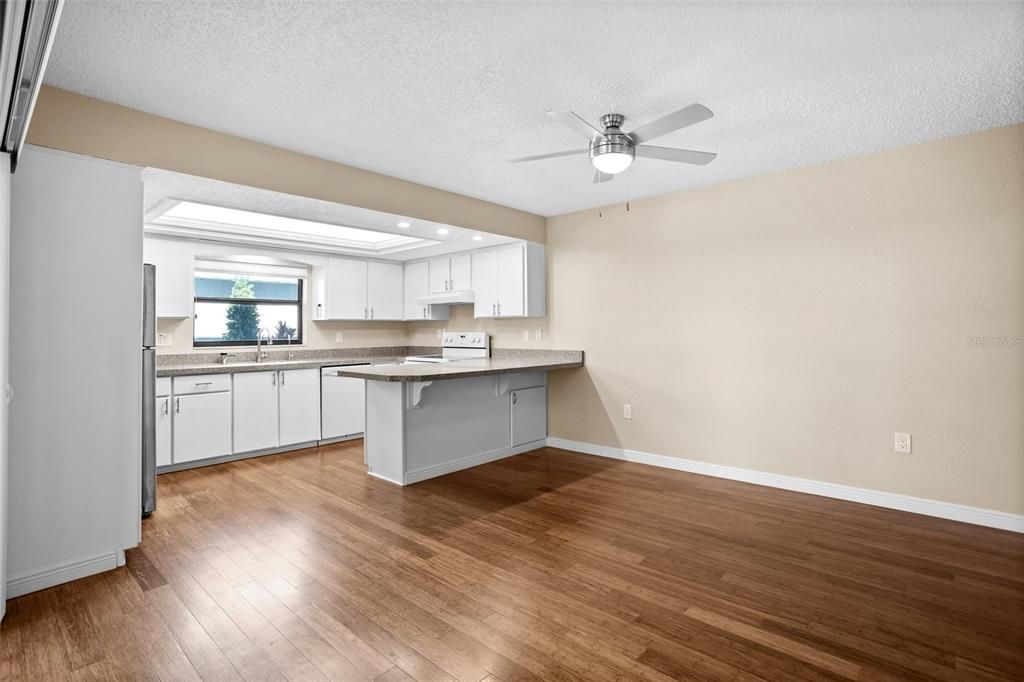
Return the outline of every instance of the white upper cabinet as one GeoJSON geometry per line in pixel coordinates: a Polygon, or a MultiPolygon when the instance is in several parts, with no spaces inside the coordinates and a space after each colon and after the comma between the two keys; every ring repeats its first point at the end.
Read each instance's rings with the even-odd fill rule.
{"type": "Polygon", "coordinates": [[[314,320],[403,320],[403,266],[398,263],[386,263],[333,257],[327,259],[327,266],[314,268],[312,279],[312,314],[314,320]]]}
{"type": "Polygon", "coordinates": [[[175,318],[182,319],[191,317],[193,304],[194,268],[193,243],[174,240],[147,238],[143,240],[143,262],[156,265],[156,317],[161,318],[175,318]]]}
{"type": "Polygon", "coordinates": [[[418,303],[417,299],[430,293],[429,285],[428,262],[422,261],[406,264],[404,268],[404,320],[447,320],[449,316],[448,305],[425,305],[418,303]]]}
{"type": "Polygon", "coordinates": [[[471,289],[472,285],[471,277],[472,265],[472,258],[469,253],[433,259],[429,261],[429,279],[430,293],[444,293],[450,291],[471,289]]]}
{"type": "Polygon", "coordinates": [[[321,404],[320,369],[301,369],[299,370],[284,370],[277,372],[279,385],[279,418],[280,430],[279,439],[282,446],[319,440],[321,431],[321,404]]]}
{"type": "Polygon", "coordinates": [[[496,247],[472,253],[472,288],[474,292],[474,317],[497,317],[498,256],[496,247]]]}
{"type": "Polygon", "coordinates": [[[537,317],[545,315],[545,278],[544,247],[538,244],[526,242],[501,246],[472,253],[472,286],[475,295],[474,312],[475,317],[537,317]]]}
{"type": "Polygon", "coordinates": [[[464,290],[472,288],[471,274],[472,270],[472,258],[470,253],[455,255],[450,258],[450,290],[464,290]]]}
{"type": "Polygon", "coordinates": [[[428,261],[429,277],[429,293],[443,293],[449,291],[450,267],[450,258],[444,257],[428,261]]]}
{"type": "Polygon", "coordinates": [[[497,253],[498,266],[497,275],[497,310],[498,316],[521,317],[525,315],[526,282],[525,277],[525,249],[520,245],[498,246],[497,253]]]}
{"type": "Polygon", "coordinates": [[[368,286],[367,263],[363,261],[335,258],[329,258],[327,268],[326,305],[327,319],[368,319],[367,298],[368,286]]]}
{"type": "Polygon", "coordinates": [[[403,320],[403,266],[398,263],[386,263],[371,261],[368,264],[368,295],[367,302],[369,319],[384,320],[403,320]]]}

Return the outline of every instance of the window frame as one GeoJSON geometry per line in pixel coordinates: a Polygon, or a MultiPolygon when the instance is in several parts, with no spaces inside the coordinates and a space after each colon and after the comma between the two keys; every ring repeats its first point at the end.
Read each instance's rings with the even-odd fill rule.
{"type": "MultiPolygon", "coordinates": [[[[266,304],[275,305],[294,305],[298,308],[297,323],[297,339],[289,340],[281,340],[267,339],[263,345],[300,346],[304,341],[304,288],[305,277],[296,277],[298,288],[298,297],[296,301],[273,299],[218,297],[203,297],[193,294],[193,348],[242,347],[255,346],[258,341],[234,340],[200,341],[195,338],[196,304],[200,302],[232,304],[242,303],[256,305],[266,304]]],[[[251,273],[249,277],[258,277],[257,273],[251,273]]],[[[194,279],[201,271],[198,271],[193,275],[194,279]]],[[[241,276],[246,276],[246,273],[237,273],[241,276]]]]}

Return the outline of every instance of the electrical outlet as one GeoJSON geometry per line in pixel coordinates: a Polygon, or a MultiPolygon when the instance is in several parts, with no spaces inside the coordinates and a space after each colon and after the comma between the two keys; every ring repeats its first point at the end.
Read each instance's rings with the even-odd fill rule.
{"type": "Polygon", "coordinates": [[[522,340],[526,342],[530,341],[530,335],[529,330],[523,330],[522,335],[522,340]]]}
{"type": "Polygon", "coordinates": [[[342,343],[344,340],[344,333],[342,332],[336,332],[335,337],[335,341],[338,343],[342,343]]]}
{"type": "Polygon", "coordinates": [[[534,333],[534,340],[538,342],[542,341],[543,339],[543,330],[541,329],[536,329],[534,333]]]}
{"type": "Polygon", "coordinates": [[[436,339],[438,339],[438,340],[442,339],[443,333],[443,329],[437,329],[436,332],[436,339]]]}
{"type": "Polygon", "coordinates": [[[166,347],[172,345],[172,335],[168,333],[158,333],[156,336],[156,345],[159,347],[166,347]]]}
{"type": "Polygon", "coordinates": [[[911,434],[903,433],[895,433],[895,439],[894,448],[896,453],[905,454],[910,454],[912,451],[912,443],[911,434]]]}
{"type": "Polygon", "coordinates": [[[623,404],[623,417],[626,419],[632,419],[632,404],[623,404]]]}

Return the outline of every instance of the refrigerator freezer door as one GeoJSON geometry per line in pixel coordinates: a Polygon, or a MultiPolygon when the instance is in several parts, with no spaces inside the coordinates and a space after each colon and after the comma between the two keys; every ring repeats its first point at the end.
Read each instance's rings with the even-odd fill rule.
{"type": "Polygon", "coordinates": [[[155,421],[156,393],[156,358],[154,349],[144,349],[143,354],[142,437],[141,451],[142,459],[142,516],[147,516],[155,510],[156,506],[156,425],[155,421]]]}
{"type": "Polygon", "coordinates": [[[156,344],[156,321],[155,298],[155,265],[145,264],[143,276],[143,315],[142,348],[154,348],[156,344]]]}

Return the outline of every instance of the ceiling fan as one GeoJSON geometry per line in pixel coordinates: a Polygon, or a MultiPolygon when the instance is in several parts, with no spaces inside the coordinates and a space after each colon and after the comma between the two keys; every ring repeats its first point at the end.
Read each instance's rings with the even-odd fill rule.
{"type": "Polygon", "coordinates": [[[696,103],[625,133],[620,128],[625,118],[620,114],[606,114],[599,119],[603,132],[572,111],[547,111],[550,117],[590,139],[589,148],[529,156],[510,159],[511,163],[533,161],[589,153],[591,161],[596,170],[593,182],[598,183],[612,180],[614,175],[628,169],[636,156],[699,165],[704,165],[717,158],[715,153],[669,148],[644,144],[651,140],[711,118],[714,114],[706,107],[696,103]]]}

